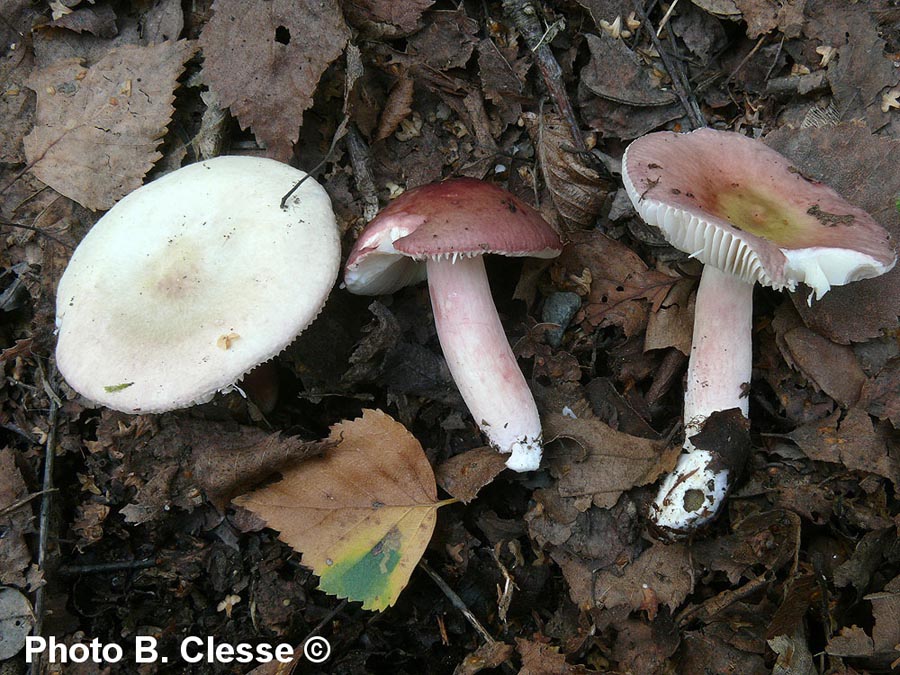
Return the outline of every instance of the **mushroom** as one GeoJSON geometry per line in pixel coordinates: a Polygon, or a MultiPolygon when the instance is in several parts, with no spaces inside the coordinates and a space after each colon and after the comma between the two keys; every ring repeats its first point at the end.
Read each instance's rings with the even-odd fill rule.
{"type": "Polygon", "coordinates": [[[556,257],[563,247],[559,236],[534,209],[499,187],[483,181],[461,178],[413,189],[398,197],[370,222],[357,241],[346,263],[345,282],[347,289],[356,294],[386,294],[427,277],[437,334],[451,373],[471,414],[492,445],[502,453],[511,453],[506,466],[518,472],[538,469],[542,452],[540,420],[532,394],[516,362],[493,303],[482,256],[491,253],[513,256],[556,257]]]}
{"type": "Polygon", "coordinates": [[[90,400],[124,412],[161,412],[207,401],[218,391],[230,387],[252,368],[278,354],[317,316],[335,282],[340,264],[340,238],[328,194],[302,171],[272,160],[229,155],[193,164],[168,174],[128,194],[96,223],[75,251],[59,283],[57,295],[57,364],[70,386],[90,400]],[[280,200],[298,181],[307,178],[282,209],[280,200]]]}
{"type": "Polygon", "coordinates": [[[660,530],[671,535],[687,533],[715,518],[730,488],[736,463],[723,447],[720,452],[696,448],[692,441],[711,414],[736,408],[749,418],[747,391],[751,377],[751,336],[753,283],[793,291],[802,282],[812,289],[808,301],[821,298],[833,286],[874,277],[889,271],[897,260],[887,232],[862,210],[851,205],[826,185],[807,178],[784,157],[762,143],[737,133],[703,129],[689,133],[657,132],[635,140],[627,149],[622,162],[623,185],[642,219],[659,228],[670,243],[705,264],[696,297],[693,341],[687,375],[684,410],[685,443],[676,467],[663,481],[649,516],[660,530]]]}

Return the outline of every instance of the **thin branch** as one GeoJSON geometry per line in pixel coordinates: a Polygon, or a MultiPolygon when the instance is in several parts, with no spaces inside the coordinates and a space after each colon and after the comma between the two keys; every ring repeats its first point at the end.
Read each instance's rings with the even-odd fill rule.
{"type": "Polygon", "coordinates": [[[546,87],[558,110],[569,128],[573,143],[579,151],[586,152],[587,148],[564,84],[561,69],[550,48],[546,43],[546,31],[542,29],[537,5],[531,0],[503,0],[502,4],[504,11],[531,50],[546,87]]]}
{"type": "MultiPolygon", "coordinates": [[[[669,54],[663,49],[660,39],[653,30],[647,30],[648,34],[662,61],[673,83],[673,87],[693,129],[697,129],[707,126],[699,105],[691,92],[680,68],[677,68],[669,54]]],[[[642,0],[633,0],[633,4],[637,18],[643,23],[649,21],[642,4],[642,0]]]]}

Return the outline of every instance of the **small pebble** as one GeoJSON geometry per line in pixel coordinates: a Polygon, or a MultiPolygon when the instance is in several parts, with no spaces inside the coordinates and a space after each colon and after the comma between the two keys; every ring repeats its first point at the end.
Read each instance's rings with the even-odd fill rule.
{"type": "Polygon", "coordinates": [[[563,334],[581,305],[581,298],[574,292],[556,292],[547,297],[543,307],[542,318],[543,323],[557,324],[559,326],[548,329],[545,334],[547,343],[553,347],[560,347],[562,340],[563,334]]]}

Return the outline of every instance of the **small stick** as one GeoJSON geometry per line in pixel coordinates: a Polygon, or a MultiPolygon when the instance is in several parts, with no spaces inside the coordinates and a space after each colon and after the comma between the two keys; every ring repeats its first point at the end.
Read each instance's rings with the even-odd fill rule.
{"type": "MultiPolygon", "coordinates": [[[[50,404],[48,418],[48,429],[45,450],[41,506],[40,510],[37,561],[38,568],[44,573],[47,554],[47,545],[49,537],[49,525],[51,506],[51,494],[55,491],[53,487],[53,472],[56,444],[56,431],[59,407],[58,403],[59,399],[54,393],[50,397],[50,404]]],[[[32,633],[35,637],[41,635],[44,616],[46,610],[45,603],[45,595],[46,585],[42,585],[35,592],[35,621],[32,633]]],[[[30,673],[41,673],[41,654],[38,653],[30,669],[30,673]]],[[[52,391],[51,387],[42,373],[42,377],[45,391],[52,391]]],[[[51,372],[51,378],[55,373],[55,364],[51,372]]]]}
{"type": "Polygon", "coordinates": [[[136,569],[147,569],[157,566],[157,560],[153,559],[145,559],[143,560],[123,561],[78,565],[66,565],[62,566],[57,570],[60,575],[65,576],[74,576],[85,574],[103,573],[136,569]]]}
{"type": "MultiPolygon", "coordinates": [[[[0,510],[0,518],[14,512],[24,506],[37,497],[42,495],[46,492],[42,490],[28,495],[12,503],[0,510]]],[[[57,491],[55,488],[50,491],[57,491]]]]}
{"type": "Polygon", "coordinates": [[[675,9],[679,1],[680,0],[674,0],[671,4],[668,9],[665,13],[656,32],[657,37],[659,37],[664,29],[675,9]]]}
{"type": "MultiPolygon", "coordinates": [[[[682,73],[674,64],[669,54],[663,49],[660,39],[653,30],[648,30],[649,36],[671,78],[677,96],[690,122],[692,129],[697,129],[707,126],[699,105],[682,79],[682,73]]],[[[633,0],[633,5],[638,19],[643,23],[649,21],[642,5],[642,0],[633,0]]]]}
{"type": "Polygon", "coordinates": [[[573,143],[580,152],[588,152],[562,78],[562,71],[550,48],[545,42],[546,32],[541,28],[536,5],[532,0],[502,0],[503,10],[512,22],[517,31],[523,36],[534,56],[534,60],[541,74],[545,84],[561,115],[569,127],[573,143]]]}
{"type": "Polygon", "coordinates": [[[446,596],[453,606],[461,612],[470,624],[481,636],[487,643],[492,644],[497,642],[469,609],[462,600],[443,579],[424,560],[420,560],[418,566],[429,575],[446,596]]]}
{"type": "Polygon", "coordinates": [[[766,35],[764,33],[759,39],[755,45],[751,50],[739,63],[732,71],[726,80],[726,84],[732,81],[735,76],[758,51],[761,47],[766,39],[766,35]]]}

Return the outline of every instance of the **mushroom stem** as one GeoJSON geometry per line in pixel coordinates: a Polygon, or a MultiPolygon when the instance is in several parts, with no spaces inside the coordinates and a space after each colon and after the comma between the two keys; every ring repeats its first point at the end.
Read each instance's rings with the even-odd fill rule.
{"type": "Polygon", "coordinates": [[[492,445],[502,453],[512,453],[506,463],[507,467],[520,472],[539,468],[542,450],[540,418],[532,394],[511,350],[492,299],[483,260],[481,255],[469,258],[465,257],[427,261],[427,275],[437,334],[450,371],[471,414],[492,445]]]}
{"type": "Polygon", "coordinates": [[[684,448],[674,471],[665,478],[650,511],[650,517],[659,528],[674,534],[683,533],[705,524],[715,517],[729,492],[735,461],[696,447],[690,441],[702,428],[709,416],[716,412],[737,408],[748,418],[748,399],[744,389],[751,379],[752,361],[752,304],[753,284],[741,280],[710,265],[705,265],[696,297],[692,347],[688,369],[684,408],[685,443],[684,448]]]}

